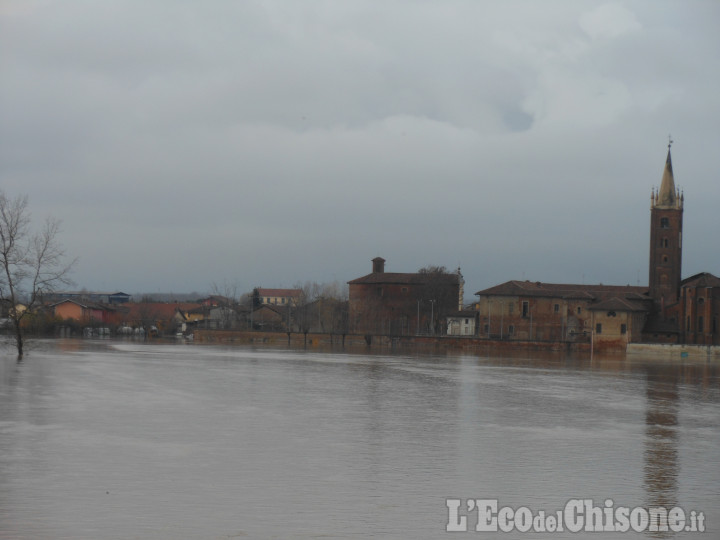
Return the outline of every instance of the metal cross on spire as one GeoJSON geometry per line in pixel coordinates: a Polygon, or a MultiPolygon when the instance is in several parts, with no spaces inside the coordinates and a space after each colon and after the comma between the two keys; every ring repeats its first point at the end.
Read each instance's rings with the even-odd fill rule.
{"type": "Polygon", "coordinates": [[[672,139],[670,133],[668,136],[668,148],[669,150],[671,146],[674,141],[672,139]]]}

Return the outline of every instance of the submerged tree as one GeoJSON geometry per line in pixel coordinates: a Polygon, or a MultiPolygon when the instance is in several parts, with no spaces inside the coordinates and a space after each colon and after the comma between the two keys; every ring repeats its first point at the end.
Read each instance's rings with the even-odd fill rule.
{"type": "Polygon", "coordinates": [[[33,233],[30,229],[30,218],[27,195],[9,199],[0,189],[0,263],[2,270],[0,277],[0,301],[8,307],[8,314],[14,333],[18,356],[22,357],[24,350],[23,319],[41,305],[43,297],[54,290],[57,286],[70,283],[69,274],[76,261],[65,263],[65,254],[57,239],[60,230],[58,220],[48,217],[40,231],[33,233]]]}

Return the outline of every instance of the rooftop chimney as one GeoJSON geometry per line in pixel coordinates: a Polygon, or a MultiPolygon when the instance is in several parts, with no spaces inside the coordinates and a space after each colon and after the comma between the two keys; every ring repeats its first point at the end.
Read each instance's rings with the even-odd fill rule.
{"type": "Polygon", "coordinates": [[[384,273],[384,265],[385,261],[386,260],[381,257],[377,257],[372,260],[373,265],[372,268],[372,272],[375,273],[384,273]]]}

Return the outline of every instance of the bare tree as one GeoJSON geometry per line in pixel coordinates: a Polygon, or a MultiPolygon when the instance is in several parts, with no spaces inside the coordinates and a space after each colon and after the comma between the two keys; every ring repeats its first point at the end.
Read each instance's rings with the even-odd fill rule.
{"type": "Polygon", "coordinates": [[[226,279],[221,286],[213,281],[211,290],[214,296],[218,297],[219,303],[219,309],[211,310],[210,313],[214,313],[220,318],[215,322],[221,329],[229,329],[235,327],[238,319],[238,307],[239,285],[237,281],[229,282],[226,279]]]}
{"type": "Polygon", "coordinates": [[[66,263],[64,251],[58,242],[60,221],[49,217],[39,232],[33,233],[30,229],[30,218],[27,195],[9,199],[0,189],[0,263],[2,267],[0,278],[0,301],[8,305],[8,314],[14,331],[18,357],[22,357],[23,353],[24,340],[22,320],[41,304],[44,296],[54,290],[57,286],[70,283],[68,276],[76,260],[66,263]]]}
{"type": "Polygon", "coordinates": [[[325,283],[309,282],[299,283],[294,286],[302,292],[293,307],[293,319],[297,326],[299,332],[306,334],[310,332],[315,332],[335,334],[346,334],[348,325],[348,303],[347,299],[348,295],[347,288],[337,282],[325,283]]]}
{"type": "Polygon", "coordinates": [[[459,310],[461,306],[462,278],[459,269],[451,273],[445,266],[429,265],[418,270],[423,279],[423,285],[418,291],[418,300],[430,303],[429,331],[434,334],[438,330],[439,322],[443,320],[444,315],[459,310]]]}
{"type": "Polygon", "coordinates": [[[297,331],[307,336],[313,324],[313,317],[312,304],[316,299],[319,293],[320,285],[316,282],[308,281],[304,283],[296,283],[294,288],[300,290],[300,294],[288,308],[292,310],[292,314],[288,316],[288,320],[294,322],[297,327],[297,331]]]}

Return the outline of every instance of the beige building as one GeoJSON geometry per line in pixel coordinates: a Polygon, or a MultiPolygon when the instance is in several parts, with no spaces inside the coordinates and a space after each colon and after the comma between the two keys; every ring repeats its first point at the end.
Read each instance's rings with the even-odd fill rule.
{"type": "Polygon", "coordinates": [[[479,321],[479,336],[493,339],[514,340],[590,342],[594,330],[614,332],[616,321],[623,319],[617,326],[617,333],[635,331],[642,326],[635,314],[644,317],[652,303],[645,287],[600,285],[562,284],[524,281],[510,281],[476,293],[479,298],[475,305],[479,321]],[[602,314],[612,312],[616,315],[608,315],[612,322],[605,321],[602,314]]]}
{"type": "Polygon", "coordinates": [[[293,305],[297,305],[302,295],[302,290],[300,289],[263,288],[258,288],[257,293],[261,304],[266,305],[274,305],[278,306],[293,305]]]}

